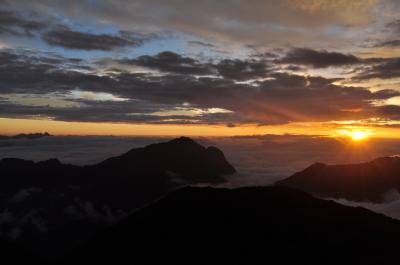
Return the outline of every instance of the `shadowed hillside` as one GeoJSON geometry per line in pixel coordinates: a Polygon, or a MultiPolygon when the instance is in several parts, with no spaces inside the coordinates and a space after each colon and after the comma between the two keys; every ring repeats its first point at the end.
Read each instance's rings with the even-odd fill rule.
{"type": "Polygon", "coordinates": [[[394,189],[400,192],[400,157],[382,157],[366,163],[342,165],[327,165],[320,163],[316,163],[302,171],[297,173],[286,179],[277,182],[276,185],[297,188],[323,197],[344,198],[349,200],[360,201],[385,202],[385,193],[394,189]]]}
{"type": "Polygon", "coordinates": [[[96,262],[107,262],[111,264],[126,264],[130,263],[149,264],[266,264],[272,262],[279,264],[290,261],[296,264],[347,264],[354,261],[358,264],[379,264],[396,256],[397,247],[400,242],[400,222],[362,208],[347,207],[334,202],[318,199],[299,191],[281,187],[247,188],[234,189],[196,188],[187,187],[176,191],[156,203],[138,211],[120,223],[98,235],[66,263],[71,264],[77,261],[96,262]]]}

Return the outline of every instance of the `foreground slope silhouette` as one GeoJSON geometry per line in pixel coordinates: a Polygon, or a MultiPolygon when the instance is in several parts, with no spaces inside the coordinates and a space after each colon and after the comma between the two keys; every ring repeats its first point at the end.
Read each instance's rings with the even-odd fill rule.
{"type": "Polygon", "coordinates": [[[386,201],[385,194],[392,190],[400,191],[400,157],[384,157],[376,159],[366,163],[338,165],[326,165],[322,163],[316,163],[302,171],[298,172],[286,179],[277,182],[276,185],[297,188],[322,197],[339,198],[343,198],[355,201],[368,201],[381,203],[386,201]]]}
{"type": "Polygon", "coordinates": [[[259,187],[232,189],[201,188],[187,187],[173,192],[161,200],[136,212],[118,224],[97,235],[84,247],[65,263],[74,265],[76,261],[92,263],[103,262],[113,264],[267,264],[279,261],[280,263],[290,261],[302,264],[348,264],[353,261],[359,264],[380,264],[397,256],[397,249],[400,242],[400,221],[375,213],[360,207],[355,208],[341,205],[335,202],[315,198],[303,192],[283,187],[259,187]]]}

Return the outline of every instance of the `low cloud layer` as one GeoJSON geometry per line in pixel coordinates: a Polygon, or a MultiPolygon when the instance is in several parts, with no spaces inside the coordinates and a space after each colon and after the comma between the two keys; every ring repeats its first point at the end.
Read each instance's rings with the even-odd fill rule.
{"type": "Polygon", "coordinates": [[[31,35],[36,32],[46,27],[44,22],[33,18],[25,18],[21,16],[17,13],[9,10],[0,10],[0,35],[31,35]]]}
{"type": "MultiPolygon", "coordinates": [[[[270,185],[299,171],[316,162],[321,162],[329,164],[355,163],[369,161],[378,157],[396,155],[400,149],[400,140],[392,139],[371,139],[365,148],[355,147],[348,142],[332,138],[288,135],[284,136],[270,135],[263,136],[233,137],[198,138],[194,139],[205,146],[215,145],[222,150],[230,163],[237,169],[237,173],[229,177],[228,182],[225,186],[232,187],[270,185]]],[[[6,157],[15,157],[38,161],[54,158],[59,158],[62,162],[82,165],[97,163],[109,157],[118,155],[128,151],[132,148],[141,147],[153,143],[161,142],[171,139],[167,137],[62,137],[52,136],[32,140],[26,139],[17,139],[0,141],[0,159],[6,157]]],[[[391,192],[388,196],[389,203],[377,204],[339,200],[339,203],[355,206],[361,206],[400,219],[400,205],[398,192],[391,192]]],[[[28,190],[15,194],[14,199],[19,199],[37,190],[28,190]]],[[[0,220],[7,217],[6,213],[0,213],[0,220]]]]}

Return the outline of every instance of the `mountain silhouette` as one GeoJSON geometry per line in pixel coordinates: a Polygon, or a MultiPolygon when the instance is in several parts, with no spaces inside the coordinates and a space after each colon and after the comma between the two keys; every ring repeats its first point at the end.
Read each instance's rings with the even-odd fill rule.
{"type": "Polygon", "coordinates": [[[23,264],[33,264],[38,265],[49,264],[47,260],[46,259],[42,259],[39,257],[28,251],[27,251],[21,246],[13,241],[0,239],[0,252],[1,260],[2,264],[16,264],[14,265],[23,264]]]}
{"type": "Polygon", "coordinates": [[[205,148],[191,139],[186,137],[181,137],[165,143],[153,144],[143,148],[134,149],[120,156],[107,159],[91,169],[103,171],[112,170],[124,173],[128,173],[134,170],[140,170],[144,174],[154,173],[152,172],[160,173],[171,172],[177,179],[181,178],[184,182],[191,183],[205,182],[216,183],[220,183],[226,181],[220,176],[226,174],[231,174],[236,171],[226,160],[223,153],[215,147],[211,147],[205,148]]]}
{"type": "Polygon", "coordinates": [[[48,252],[57,254],[57,248],[62,250],[90,237],[100,227],[114,223],[138,208],[151,203],[171,191],[183,185],[205,183],[224,183],[224,175],[232,174],[236,171],[226,160],[223,152],[214,147],[204,147],[189,138],[182,137],[163,143],[153,144],[146,147],[133,149],[126,153],[106,160],[94,165],[80,166],[64,164],[56,159],[36,162],[13,158],[0,159],[0,211],[9,216],[8,221],[0,223],[0,235],[4,236],[11,235],[27,246],[39,252],[48,252]]]}
{"type": "Polygon", "coordinates": [[[355,201],[368,201],[381,203],[386,201],[385,194],[392,190],[400,191],[400,157],[386,157],[378,158],[369,162],[356,164],[334,165],[326,165],[322,163],[316,163],[305,169],[283,180],[277,182],[276,185],[297,188],[316,195],[324,197],[339,198],[343,198],[355,201]]]}
{"type": "Polygon", "coordinates": [[[397,256],[397,249],[400,242],[400,221],[370,211],[360,207],[347,207],[331,201],[315,198],[301,191],[283,187],[254,187],[234,189],[186,187],[172,192],[161,200],[134,213],[119,223],[98,234],[64,263],[71,264],[78,261],[94,263],[101,262],[113,264],[272,264],[285,264],[290,261],[296,264],[349,264],[353,261],[357,264],[384,264],[397,256]]]}
{"type": "Polygon", "coordinates": [[[36,139],[46,137],[52,136],[48,133],[46,132],[44,133],[38,133],[20,134],[12,136],[8,136],[0,135],[0,140],[4,140],[21,139],[36,139]]]}

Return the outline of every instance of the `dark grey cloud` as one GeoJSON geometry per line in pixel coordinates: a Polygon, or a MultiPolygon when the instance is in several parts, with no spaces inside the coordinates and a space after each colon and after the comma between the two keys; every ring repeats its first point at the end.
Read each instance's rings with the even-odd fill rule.
{"type": "MultiPolygon", "coordinates": [[[[400,118],[400,106],[396,105],[387,105],[385,106],[381,106],[379,109],[379,114],[382,116],[387,117],[394,120],[399,120],[400,118]]],[[[396,124],[392,127],[398,127],[398,125],[396,124]]]]}
{"type": "Polygon", "coordinates": [[[79,106],[65,106],[59,107],[27,105],[23,105],[0,100],[0,114],[2,117],[15,118],[19,118],[23,117],[28,118],[51,118],[55,120],[67,121],[94,122],[114,122],[135,123],[158,124],[219,124],[224,123],[228,120],[232,120],[240,122],[239,118],[231,113],[208,113],[206,109],[204,113],[197,113],[200,109],[193,107],[183,107],[182,104],[167,104],[151,102],[140,100],[130,100],[122,102],[108,101],[97,101],[81,99],[75,99],[74,102],[81,103],[79,106]]]}
{"type": "Polygon", "coordinates": [[[355,56],[350,54],[346,54],[335,52],[331,52],[324,50],[319,51],[311,49],[305,48],[296,48],[291,50],[282,58],[276,61],[281,63],[299,65],[305,65],[310,66],[314,68],[318,68],[335,67],[352,65],[361,63],[361,59],[355,56]]]}
{"type": "Polygon", "coordinates": [[[229,59],[225,59],[216,64],[215,67],[218,71],[219,75],[220,75],[226,78],[237,80],[246,80],[260,78],[265,78],[270,71],[272,67],[268,65],[265,61],[261,60],[241,60],[237,59],[235,60],[229,59]]]}
{"type": "Polygon", "coordinates": [[[276,123],[298,121],[320,121],[336,119],[356,119],[365,118],[375,114],[376,109],[371,105],[370,101],[377,99],[383,99],[393,97],[399,93],[391,90],[386,91],[372,92],[366,89],[360,88],[340,86],[332,84],[333,80],[317,77],[306,77],[279,73],[273,75],[274,79],[271,79],[261,82],[252,96],[242,97],[242,102],[241,107],[248,106],[241,111],[246,111],[250,113],[254,110],[253,115],[259,119],[276,123]],[[248,104],[244,105],[244,101],[248,101],[248,104]]]}
{"type": "Polygon", "coordinates": [[[272,44],[276,46],[281,46],[290,43],[301,43],[314,42],[336,44],[348,43],[348,35],[343,33],[359,32],[361,28],[369,26],[373,19],[371,10],[375,8],[375,1],[356,0],[350,1],[307,1],[273,0],[266,1],[252,0],[247,2],[227,0],[222,2],[208,1],[197,3],[177,0],[169,1],[154,0],[150,2],[145,0],[127,1],[102,0],[90,1],[60,1],[38,0],[34,2],[21,0],[8,0],[9,5],[15,6],[15,8],[36,10],[46,14],[50,10],[62,17],[66,17],[71,21],[78,21],[82,19],[109,23],[125,29],[140,26],[171,30],[207,39],[226,40],[244,44],[265,45],[272,44]],[[339,31],[327,34],[326,29],[333,26],[339,31]]]}
{"type": "Polygon", "coordinates": [[[14,11],[0,9],[0,34],[21,35],[31,35],[42,29],[46,27],[45,23],[39,20],[27,17],[23,17],[22,15],[14,11]]]}
{"type": "Polygon", "coordinates": [[[399,39],[396,39],[392,40],[388,40],[376,43],[375,45],[374,43],[374,47],[399,47],[400,45],[400,41],[399,39]]]}
{"type": "Polygon", "coordinates": [[[375,47],[382,48],[389,48],[400,47],[400,39],[398,38],[400,31],[400,19],[395,19],[386,24],[384,28],[381,31],[382,36],[373,42],[368,45],[365,45],[365,47],[370,48],[377,48],[375,47]]]}
{"type": "Polygon", "coordinates": [[[70,49],[87,50],[85,51],[95,50],[110,51],[117,48],[130,46],[134,47],[142,45],[146,41],[152,39],[161,37],[161,34],[149,33],[135,33],[122,30],[115,34],[96,34],[88,32],[82,32],[73,30],[58,20],[52,15],[48,13],[42,16],[41,12],[29,10],[18,11],[11,9],[0,9],[0,34],[5,34],[9,35],[22,36],[39,37],[48,44],[54,46],[58,46],[70,49]]]}
{"type": "Polygon", "coordinates": [[[202,64],[194,59],[189,57],[185,57],[173,52],[167,51],[154,55],[155,56],[146,55],[133,59],[129,59],[119,60],[123,63],[131,64],[158,70],[164,72],[183,74],[210,75],[214,73],[212,68],[210,68],[208,64],[202,64]]]}
{"type": "Polygon", "coordinates": [[[79,59],[71,58],[66,58],[49,54],[9,50],[0,50],[0,93],[34,93],[43,94],[53,92],[65,91],[77,88],[83,89],[90,87],[95,90],[110,86],[112,82],[109,77],[101,77],[96,75],[84,73],[76,70],[80,69],[91,70],[89,66],[79,59]]]}
{"type": "Polygon", "coordinates": [[[135,35],[131,33],[125,32],[121,32],[117,35],[103,34],[93,34],[91,33],[74,31],[68,28],[64,27],[59,27],[61,28],[54,29],[43,34],[42,39],[50,45],[56,46],[60,46],[66,48],[72,49],[87,50],[87,51],[94,50],[98,50],[109,51],[118,48],[129,46],[133,46],[133,47],[142,45],[145,40],[143,36],[139,35],[135,35]]]}
{"type": "Polygon", "coordinates": [[[393,32],[398,33],[400,32],[400,19],[396,19],[392,21],[390,21],[390,22],[386,24],[387,29],[388,29],[393,32]]]}
{"type": "Polygon", "coordinates": [[[173,69],[163,75],[153,75],[149,73],[132,73],[123,71],[101,76],[97,75],[95,70],[89,67],[87,71],[76,71],[76,67],[86,63],[63,58],[4,51],[0,55],[1,59],[0,64],[0,94],[4,94],[0,106],[0,114],[4,117],[52,117],[57,120],[76,121],[93,121],[154,123],[243,124],[241,123],[279,124],[297,121],[320,121],[344,119],[358,119],[372,117],[378,113],[384,115],[384,111],[370,103],[375,100],[383,100],[399,95],[399,91],[387,90],[372,92],[364,88],[339,86],[332,83],[338,79],[329,79],[321,77],[310,77],[278,72],[268,69],[263,62],[243,60],[239,61],[212,63],[208,62],[202,63],[194,59],[167,52],[160,56],[148,57],[138,57],[137,61],[165,70],[173,69]],[[11,93],[44,95],[57,92],[62,97],[76,89],[96,93],[108,93],[127,100],[121,101],[106,101],[79,99],[65,99],[79,104],[81,107],[26,106],[5,100],[5,95],[11,93]],[[217,70],[216,76],[196,77],[199,73],[210,67],[217,70]],[[238,79],[246,80],[263,76],[268,77],[262,81],[238,83],[238,79]],[[208,113],[206,109],[217,108],[232,111],[224,113],[208,113]],[[187,113],[190,109],[205,110],[201,115],[191,115],[187,113]],[[241,66],[250,64],[259,66],[248,69],[241,66]],[[183,109],[186,113],[177,111],[183,109]]]}
{"type": "Polygon", "coordinates": [[[360,72],[355,78],[356,79],[370,79],[374,78],[385,79],[396,78],[400,77],[400,58],[389,58],[385,59],[380,59],[372,60],[372,62],[377,62],[366,66],[362,68],[360,72]]]}
{"type": "Polygon", "coordinates": [[[213,44],[207,42],[199,41],[191,40],[193,41],[190,41],[186,42],[190,45],[195,46],[206,48],[216,48],[217,46],[213,44]]]}
{"type": "Polygon", "coordinates": [[[284,69],[290,71],[304,71],[308,68],[302,66],[296,65],[289,65],[283,68],[284,69]]]}
{"type": "Polygon", "coordinates": [[[224,78],[238,80],[246,80],[265,77],[271,69],[271,66],[267,65],[266,60],[254,59],[249,60],[229,59],[225,59],[215,63],[213,62],[200,62],[200,61],[190,57],[186,57],[170,51],[162,52],[153,56],[147,55],[132,59],[119,60],[118,62],[140,66],[158,70],[162,72],[181,74],[206,75],[219,75],[224,78]]]}

